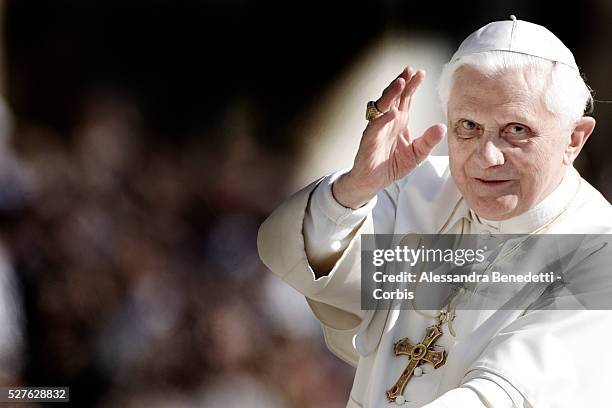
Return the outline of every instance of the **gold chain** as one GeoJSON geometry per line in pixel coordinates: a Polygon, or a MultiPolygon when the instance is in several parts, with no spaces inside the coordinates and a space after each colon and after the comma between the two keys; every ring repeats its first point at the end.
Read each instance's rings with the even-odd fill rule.
{"type": "Polygon", "coordinates": [[[440,310],[436,315],[431,315],[417,309],[416,305],[414,303],[414,296],[411,300],[412,305],[414,311],[422,316],[433,319],[437,320],[436,325],[440,326],[446,322],[448,327],[451,335],[456,336],[454,331],[452,327],[452,322],[455,317],[455,310],[452,306],[452,303],[460,290],[456,287],[453,293],[449,296],[449,300],[445,307],[440,310]]]}

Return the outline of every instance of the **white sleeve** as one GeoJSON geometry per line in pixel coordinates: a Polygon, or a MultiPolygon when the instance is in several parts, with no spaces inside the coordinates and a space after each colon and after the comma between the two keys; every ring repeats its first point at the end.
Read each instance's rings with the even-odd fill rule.
{"type": "Polygon", "coordinates": [[[464,408],[531,408],[531,406],[523,397],[509,382],[498,376],[488,372],[480,370],[473,370],[464,378],[465,382],[459,387],[447,392],[429,404],[421,408],[455,408],[459,407],[464,408]]]}
{"type": "Polygon", "coordinates": [[[393,184],[378,194],[376,198],[358,210],[347,209],[337,203],[331,194],[331,183],[343,172],[339,172],[315,181],[292,195],[274,210],[259,228],[257,239],[258,252],[263,263],[289,285],[305,296],[315,315],[323,324],[326,341],[330,350],[356,366],[359,357],[348,334],[359,325],[365,312],[361,308],[361,243],[359,234],[390,233],[394,224],[398,187],[393,184]],[[340,239],[349,245],[341,251],[342,243],[338,249],[326,252],[339,255],[328,271],[315,273],[306,250],[307,246],[312,257],[325,253],[325,249],[318,252],[315,248],[323,247],[332,248],[332,242],[340,239]],[[351,227],[351,218],[356,224],[354,234],[351,227]],[[349,232],[342,233],[342,228],[349,228],[349,232]],[[319,192],[315,196],[314,191],[320,186],[319,192]]]}
{"type": "Polygon", "coordinates": [[[358,209],[353,209],[342,206],[334,197],[332,193],[332,183],[347,170],[342,170],[325,177],[312,193],[305,214],[303,231],[305,242],[305,250],[310,264],[316,272],[321,274],[328,273],[347,247],[364,219],[377,203],[377,196],[358,209]]]}

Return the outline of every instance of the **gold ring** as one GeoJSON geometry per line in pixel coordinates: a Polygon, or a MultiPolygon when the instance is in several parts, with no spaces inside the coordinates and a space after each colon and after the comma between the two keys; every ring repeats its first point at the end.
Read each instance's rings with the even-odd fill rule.
{"type": "Polygon", "coordinates": [[[366,118],[369,122],[376,119],[384,114],[384,112],[382,112],[377,108],[376,103],[375,101],[370,101],[367,103],[366,114],[366,118]]]}

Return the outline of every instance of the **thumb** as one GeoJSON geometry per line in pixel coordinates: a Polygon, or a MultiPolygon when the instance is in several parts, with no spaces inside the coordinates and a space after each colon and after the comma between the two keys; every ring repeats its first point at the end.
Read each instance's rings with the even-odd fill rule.
{"type": "Polygon", "coordinates": [[[427,158],[433,149],[443,138],[446,133],[447,129],[444,124],[435,124],[427,129],[421,136],[413,141],[413,149],[415,156],[416,162],[420,163],[427,158]]]}

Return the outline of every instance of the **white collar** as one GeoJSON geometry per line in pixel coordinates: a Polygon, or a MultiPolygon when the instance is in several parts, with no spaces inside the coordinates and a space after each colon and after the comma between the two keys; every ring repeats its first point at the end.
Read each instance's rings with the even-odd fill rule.
{"type": "Polygon", "coordinates": [[[478,216],[470,207],[467,218],[471,225],[472,233],[480,233],[485,232],[496,233],[515,234],[528,233],[535,230],[558,215],[567,205],[575,194],[580,180],[580,176],[573,166],[570,166],[561,182],[553,191],[534,207],[523,213],[515,217],[501,221],[491,221],[478,216]]]}

